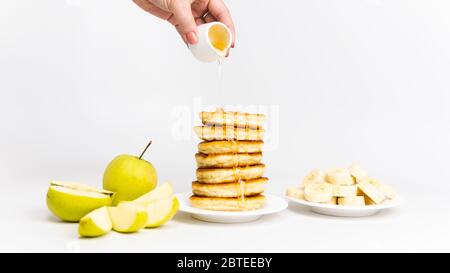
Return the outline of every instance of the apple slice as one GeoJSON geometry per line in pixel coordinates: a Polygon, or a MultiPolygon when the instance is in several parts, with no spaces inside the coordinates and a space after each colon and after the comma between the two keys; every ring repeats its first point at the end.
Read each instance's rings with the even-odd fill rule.
{"type": "Polygon", "coordinates": [[[173,194],[173,188],[171,184],[169,183],[165,183],[153,190],[147,193],[132,201],[130,202],[135,203],[146,203],[159,199],[163,199],[171,197],[173,194]]]}
{"type": "Polygon", "coordinates": [[[112,204],[113,192],[97,189],[90,186],[72,182],[51,182],[46,197],[47,206],[52,213],[64,221],[77,222],[84,216],[95,209],[105,206],[108,206],[112,204]]]}
{"type": "Polygon", "coordinates": [[[148,216],[147,212],[145,208],[139,205],[125,204],[120,204],[115,207],[108,207],[109,212],[112,222],[112,226],[113,230],[124,233],[128,233],[135,232],[145,227],[147,223],[148,216]]]}
{"type": "Polygon", "coordinates": [[[86,237],[97,237],[105,234],[112,230],[112,224],[109,213],[107,207],[101,207],[101,208],[94,210],[86,215],[80,220],[79,227],[79,235],[86,237]]]}
{"type": "Polygon", "coordinates": [[[112,194],[113,192],[106,190],[96,188],[89,185],[79,183],[75,182],[61,181],[52,181],[51,180],[50,185],[54,186],[58,186],[76,189],[84,191],[97,192],[103,193],[112,194]]]}
{"type": "Polygon", "coordinates": [[[179,208],[179,200],[174,196],[168,198],[162,199],[157,199],[150,202],[145,205],[148,214],[148,218],[146,226],[147,228],[151,228],[158,227],[164,224],[173,218],[177,212],[179,208]]]}

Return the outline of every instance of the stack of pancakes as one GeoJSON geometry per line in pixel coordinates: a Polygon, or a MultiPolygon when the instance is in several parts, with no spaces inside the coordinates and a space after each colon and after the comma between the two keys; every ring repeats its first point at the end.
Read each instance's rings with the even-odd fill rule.
{"type": "Polygon", "coordinates": [[[264,131],[261,127],[265,120],[265,116],[261,114],[252,114],[237,112],[227,112],[219,109],[214,112],[201,112],[200,116],[203,126],[198,126],[194,129],[199,138],[203,140],[198,146],[199,153],[195,155],[198,168],[196,172],[197,180],[192,183],[193,195],[190,199],[192,206],[204,209],[223,211],[240,211],[256,209],[264,205],[266,199],[262,194],[268,179],[264,177],[265,165],[261,163],[264,131]]]}

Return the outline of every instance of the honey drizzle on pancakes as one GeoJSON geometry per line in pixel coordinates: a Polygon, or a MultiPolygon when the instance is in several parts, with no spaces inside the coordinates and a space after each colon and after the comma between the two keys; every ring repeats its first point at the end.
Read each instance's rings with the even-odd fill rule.
{"type": "MultiPolygon", "coordinates": [[[[213,123],[210,126],[215,129],[213,135],[216,135],[216,130],[221,130],[225,140],[229,142],[231,147],[231,151],[233,155],[233,168],[232,166],[234,181],[237,185],[237,198],[240,202],[239,201],[240,206],[245,207],[245,190],[246,182],[242,179],[241,174],[241,168],[248,168],[248,161],[245,166],[241,166],[240,157],[240,152],[238,142],[238,135],[239,121],[238,123],[239,113],[236,111],[232,112],[233,121],[232,125],[227,122],[227,113],[222,107],[216,108],[216,113],[221,113],[223,122],[221,125],[213,123]],[[231,128],[232,133],[228,132],[231,128]],[[230,129],[230,124],[232,126],[230,129]]],[[[244,113],[244,121],[245,119],[244,128],[245,136],[244,140],[248,141],[251,139],[250,134],[250,113],[244,113]]],[[[256,129],[258,135],[260,127],[256,122],[256,129]]],[[[202,120],[203,118],[204,112],[202,112],[202,120]]],[[[202,130],[206,127],[202,126],[202,130]]]]}
{"type": "MultiPolygon", "coordinates": [[[[247,198],[246,194],[250,194],[247,183],[248,182],[243,175],[250,176],[253,171],[247,171],[252,165],[264,166],[260,164],[262,137],[263,128],[261,124],[263,115],[258,114],[244,113],[233,111],[226,112],[223,108],[218,108],[213,112],[201,112],[200,116],[202,120],[203,126],[197,126],[194,128],[197,134],[203,142],[199,147],[199,152],[204,152],[207,157],[211,154],[212,163],[207,163],[203,166],[201,156],[197,160],[199,164],[197,171],[204,168],[206,169],[211,168],[213,172],[218,171],[222,174],[228,173],[227,178],[223,177],[216,181],[219,185],[217,187],[219,192],[223,186],[225,191],[226,185],[220,185],[220,183],[228,183],[232,182],[235,189],[232,196],[227,197],[223,202],[230,202],[230,210],[235,210],[239,211],[260,208],[264,203],[252,208],[253,196],[247,198]],[[210,144],[206,142],[216,142],[210,144]]],[[[193,196],[191,198],[191,204],[195,207],[203,208],[215,210],[229,210],[213,203],[207,208],[207,205],[193,202],[194,197],[207,203],[220,198],[221,193],[212,191],[208,196],[197,195],[194,188],[193,196]]],[[[209,182],[201,180],[206,177],[199,177],[199,173],[197,172],[197,177],[199,185],[204,185],[209,182]]],[[[256,194],[258,198],[263,198],[262,192],[256,194]]],[[[261,179],[263,174],[259,175],[261,179]]]]}
{"type": "Polygon", "coordinates": [[[233,112],[233,131],[232,148],[234,152],[233,154],[235,161],[234,159],[233,173],[234,177],[234,181],[237,182],[238,187],[237,188],[237,198],[238,198],[240,202],[238,203],[242,206],[244,206],[245,202],[245,182],[243,182],[241,176],[237,172],[237,171],[239,167],[239,157],[237,144],[237,140],[238,114],[237,112],[233,112]]]}

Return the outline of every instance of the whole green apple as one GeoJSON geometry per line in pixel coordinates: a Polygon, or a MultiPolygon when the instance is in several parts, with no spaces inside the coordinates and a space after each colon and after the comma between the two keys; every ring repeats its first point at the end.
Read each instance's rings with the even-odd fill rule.
{"type": "Polygon", "coordinates": [[[113,203],[117,204],[121,201],[131,201],[152,190],[157,186],[157,174],[156,170],[152,164],[141,158],[151,143],[150,142],[140,157],[129,155],[119,155],[111,161],[104,172],[103,181],[103,188],[115,192],[113,203]]]}

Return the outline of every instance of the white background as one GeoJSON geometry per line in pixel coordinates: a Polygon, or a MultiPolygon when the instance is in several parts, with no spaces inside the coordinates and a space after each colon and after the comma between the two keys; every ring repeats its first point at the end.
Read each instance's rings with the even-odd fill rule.
{"type": "Polygon", "coordinates": [[[195,60],[170,25],[143,12],[130,1],[108,0],[59,0],[23,1],[5,0],[0,2],[0,198],[0,251],[446,251],[450,250],[450,207],[448,203],[450,147],[450,1],[381,0],[305,1],[231,0],[227,2],[236,23],[237,33],[236,47],[223,67],[223,86],[219,89],[218,64],[203,64],[195,60]],[[177,192],[188,191],[195,172],[194,155],[198,140],[192,136],[181,140],[172,132],[180,121],[173,112],[181,108],[190,110],[185,122],[189,128],[196,121],[199,100],[203,107],[214,104],[278,106],[279,113],[275,120],[278,143],[266,152],[267,176],[272,180],[267,192],[282,194],[288,185],[296,185],[308,170],[316,167],[329,168],[357,162],[374,176],[396,187],[407,203],[401,208],[369,218],[347,219],[318,216],[294,207],[282,213],[253,223],[238,225],[223,225],[202,223],[180,214],[165,227],[128,236],[113,233],[97,240],[78,240],[75,225],[58,223],[45,207],[45,195],[49,180],[72,180],[100,186],[104,167],[115,156],[122,153],[138,154],[150,138],[155,141],[145,158],[155,164],[161,180],[171,180],[177,192]]]}

